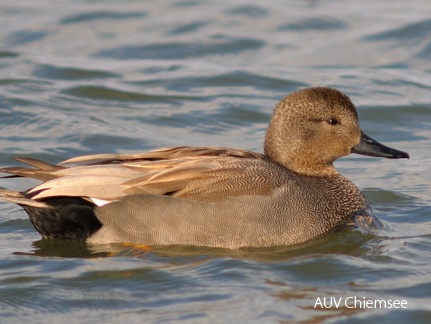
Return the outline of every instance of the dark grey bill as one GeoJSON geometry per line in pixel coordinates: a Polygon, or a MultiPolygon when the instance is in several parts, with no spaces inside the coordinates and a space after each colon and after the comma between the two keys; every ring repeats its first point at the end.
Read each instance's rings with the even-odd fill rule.
{"type": "Polygon", "coordinates": [[[405,152],[388,147],[378,142],[367,135],[361,131],[361,138],[359,143],[351,149],[352,153],[376,157],[382,157],[392,159],[405,158],[409,158],[409,154],[405,152]]]}

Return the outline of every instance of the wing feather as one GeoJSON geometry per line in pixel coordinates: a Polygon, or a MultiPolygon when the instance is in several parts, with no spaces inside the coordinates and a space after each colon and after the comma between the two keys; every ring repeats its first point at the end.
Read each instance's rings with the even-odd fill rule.
{"type": "MultiPolygon", "coordinates": [[[[34,167],[14,167],[0,169],[0,171],[21,176],[35,178],[46,182],[28,191],[33,200],[39,200],[59,196],[70,196],[113,201],[118,200],[128,195],[141,194],[169,195],[197,200],[217,201],[223,197],[252,194],[265,194],[274,189],[279,181],[267,176],[268,169],[279,167],[265,159],[264,155],[250,151],[217,147],[176,147],[161,149],[132,155],[102,154],[90,155],[73,158],[62,162],[58,165],[53,165],[33,158],[18,158],[18,160],[34,167]]],[[[279,170],[271,174],[280,174],[279,170]]]]}

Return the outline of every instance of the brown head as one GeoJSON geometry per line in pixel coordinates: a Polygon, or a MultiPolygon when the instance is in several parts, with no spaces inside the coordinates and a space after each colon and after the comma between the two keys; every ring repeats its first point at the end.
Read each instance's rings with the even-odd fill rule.
{"type": "Polygon", "coordinates": [[[373,140],[361,132],[355,107],[351,101],[346,95],[335,89],[320,87],[301,90],[293,93],[282,99],[275,109],[266,134],[264,149],[267,156],[278,163],[297,173],[308,175],[329,175],[337,173],[332,164],[336,159],[354,152],[355,153],[392,158],[409,157],[406,153],[388,148],[373,140]],[[367,149],[362,151],[364,145],[375,146],[367,149]]]}

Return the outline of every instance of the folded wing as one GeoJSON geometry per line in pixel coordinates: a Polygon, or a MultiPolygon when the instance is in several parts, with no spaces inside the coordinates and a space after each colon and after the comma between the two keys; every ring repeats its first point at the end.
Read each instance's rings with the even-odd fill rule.
{"type": "Polygon", "coordinates": [[[54,165],[31,158],[18,158],[19,161],[28,164],[34,168],[18,167],[1,168],[0,171],[19,176],[33,178],[46,182],[26,192],[32,200],[41,200],[53,197],[64,196],[79,197],[102,200],[108,202],[117,201],[127,196],[144,194],[165,195],[204,201],[216,201],[228,196],[251,195],[260,195],[269,193],[276,188],[282,179],[273,178],[272,174],[281,174],[270,170],[278,166],[266,160],[264,156],[255,152],[217,147],[176,147],[156,150],[138,154],[129,155],[103,154],[83,156],[64,161],[58,165],[54,165]]]}

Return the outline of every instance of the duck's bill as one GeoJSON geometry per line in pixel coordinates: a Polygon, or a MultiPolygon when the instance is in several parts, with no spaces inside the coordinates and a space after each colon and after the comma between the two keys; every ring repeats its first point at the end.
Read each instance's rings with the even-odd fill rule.
{"type": "Polygon", "coordinates": [[[392,159],[405,158],[409,158],[409,154],[405,152],[388,147],[378,142],[362,132],[360,142],[355,146],[351,150],[352,153],[376,157],[380,157],[392,159]]]}

